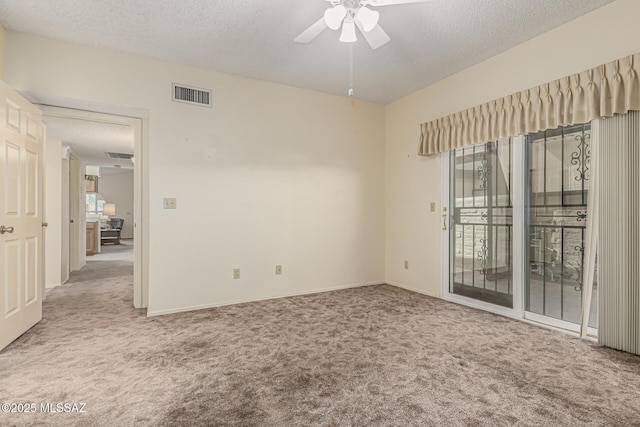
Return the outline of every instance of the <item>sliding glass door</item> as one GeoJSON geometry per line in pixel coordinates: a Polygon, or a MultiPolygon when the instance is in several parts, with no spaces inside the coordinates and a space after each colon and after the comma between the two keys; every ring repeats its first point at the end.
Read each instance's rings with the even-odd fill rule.
{"type": "MultiPolygon", "coordinates": [[[[448,157],[447,174],[448,211],[443,214],[450,221],[444,245],[448,248],[446,297],[506,314],[577,331],[581,322],[585,236],[588,211],[587,203],[589,184],[590,124],[565,127],[521,137],[496,141],[452,151],[448,157]]],[[[597,304],[592,304],[590,326],[595,328],[597,321],[597,304]]],[[[595,287],[593,301],[597,301],[597,284],[590,284],[595,287]]]]}
{"type": "MultiPolygon", "coordinates": [[[[590,139],[590,124],[560,128],[530,135],[527,140],[528,200],[527,218],[528,222],[528,255],[525,297],[525,311],[578,326],[581,321],[584,253],[589,181],[590,139]]],[[[596,306],[592,305],[592,317],[593,327],[596,320],[596,306]]],[[[594,290],[594,301],[597,294],[597,286],[594,290]]],[[[572,327],[559,322],[558,326],[572,327]]]]}
{"type": "Polygon", "coordinates": [[[451,218],[450,237],[450,272],[449,291],[454,294],[509,308],[513,308],[512,251],[513,236],[512,227],[512,146],[510,140],[488,142],[483,145],[458,150],[451,153],[450,199],[451,218]]]}

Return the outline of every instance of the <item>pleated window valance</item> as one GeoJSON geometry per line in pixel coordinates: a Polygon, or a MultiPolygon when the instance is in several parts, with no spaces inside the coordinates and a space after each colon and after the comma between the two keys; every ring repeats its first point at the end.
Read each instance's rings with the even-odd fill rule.
{"type": "Polygon", "coordinates": [[[580,123],[585,123],[597,118],[607,117],[633,110],[640,110],[640,87],[638,73],[640,66],[640,54],[635,54],[592,69],[498,99],[421,125],[420,145],[418,154],[425,156],[499,139],[580,123]]]}

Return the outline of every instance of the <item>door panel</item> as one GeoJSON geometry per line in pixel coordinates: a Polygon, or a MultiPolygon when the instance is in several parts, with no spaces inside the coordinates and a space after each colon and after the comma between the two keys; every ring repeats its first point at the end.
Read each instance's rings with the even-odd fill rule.
{"type": "Polygon", "coordinates": [[[449,293],[513,309],[513,279],[512,256],[513,228],[511,140],[489,142],[482,145],[457,150],[451,153],[450,179],[451,213],[450,242],[450,272],[449,293]]]}
{"type": "Polygon", "coordinates": [[[37,209],[38,173],[38,154],[31,151],[27,150],[26,155],[25,186],[25,216],[32,217],[37,215],[37,209]]]}
{"type": "Polygon", "coordinates": [[[33,237],[25,240],[25,258],[24,262],[25,266],[24,270],[25,280],[25,306],[32,304],[38,299],[38,276],[39,272],[37,267],[38,263],[38,237],[33,237]]]}
{"type": "Polygon", "coordinates": [[[0,120],[0,201],[0,261],[2,268],[0,275],[0,350],[6,346],[39,321],[42,316],[43,256],[43,215],[42,211],[43,193],[43,185],[42,180],[44,135],[41,112],[4,83],[0,81],[0,114],[5,120],[0,120]]]}
{"type": "Polygon", "coordinates": [[[4,101],[6,102],[6,127],[14,130],[19,133],[21,125],[21,114],[20,107],[15,103],[8,98],[4,101]]]}
{"type": "MultiPolygon", "coordinates": [[[[529,312],[546,317],[579,325],[581,321],[582,309],[582,268],[584,260],[584,242],[588,210],[587,203],[589,182],[590,138],[590,124],[581,124],[554,129],[530,135],[527,139],[527,168],[529,172],[528,233],[528,253],[525,309],[529,312]]],[[[596,317],[595,305],[592,309],[592,317],[596,317]]]]}
{"type": "Polygon", "coordinates": [[[5,141],[5,157],[4,172],[3,176],[5,184],[4,207],[4,214],[10,216],[18,216],[20,203],[20,173],[21,157],[20,147],[6,140],[5,141]]]}
{"type": "Polygon", "coordinates": [[[39,128],[37,120],[30,116],[28,116],[27,119],[27,124],[26,133],[28,137],[29,137],[37,143],[38,135],[38,130],[39,128]]]}
{"type": "Polygon", "coordinates": [[[8,318],[17,313],[20,303],[21,276],[20,255],[21,249],[19,240],[13,240],[5,242],[5,252],[3,269],[5,273],[3,283],[3,293],[5,297],[4,311],[4,315],[8,318]]]}

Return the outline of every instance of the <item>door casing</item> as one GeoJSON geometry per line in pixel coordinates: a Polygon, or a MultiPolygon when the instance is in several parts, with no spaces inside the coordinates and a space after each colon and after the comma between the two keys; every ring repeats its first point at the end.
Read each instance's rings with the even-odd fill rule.
{"type": "MultiPolygon", "coordinates": [[[[148,304],[148,255],[149,251],[148,236],[148,215],[149,209],[148,196],[148,151],[145,147],[148,141],[148,118],[140,117],[133,117],[114,114],[109,114],[63,107],[59,106],[42,105],[41,108],[45,117],[55,117],[129,126],[133,129],[134,135],[134,266],[134,308],[146,308],[148,304]]],[[[86,243],[83,239],[76,252],[84,256],[86,243]]],[[[84,194],[84,187],[76,192],[80,200],[84,194]]],[[[82,229],[84,229],[85,217],[81,214],[82,229]]],[[[86,233],[81,233],[83,237],[86,233]]]]}

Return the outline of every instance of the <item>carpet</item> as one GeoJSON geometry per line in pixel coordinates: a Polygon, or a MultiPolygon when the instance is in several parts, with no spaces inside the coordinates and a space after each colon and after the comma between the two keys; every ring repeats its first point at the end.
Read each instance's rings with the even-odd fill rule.
{"type": "Polygon", "coordinates": [[[14,403],[37,403],[36,413],[0,413],[0,425],[121,426],[301,426],[613,426],[640,425],[640,357],[608,349],[559,333],[386,285],[373,286],[244,304],[150,318],[132,307],[132,265],[127,261],[90,262],[81,272],[73,273],[70,282],[53,290],[44,303],[44,320],[0,353],[0,401],[14,403]],[[84,403],[83,412],[43,413],[38,406],[42,403],[84,403]]]}

